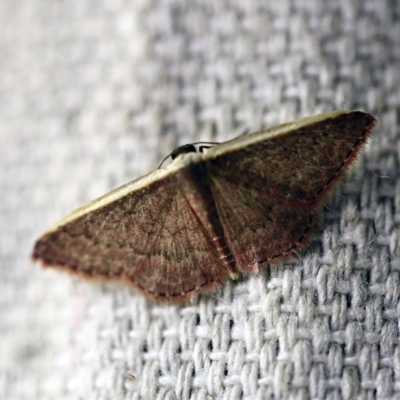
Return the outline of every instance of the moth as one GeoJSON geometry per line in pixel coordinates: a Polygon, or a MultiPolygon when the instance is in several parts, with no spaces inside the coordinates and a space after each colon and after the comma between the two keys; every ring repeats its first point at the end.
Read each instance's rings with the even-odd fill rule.
{"type": "Polygon", "coordinates": [[[297,249],[308,243],[317,210],[354,160],[371,134],[376,122],[374,116],[358,111],[334,111],[302,119],[243,136],[214,146],[204,152],[197,152],[194,146],[186,145],[175,150],[172,163],[120,187],[76,210],[50,228],[37,240],[32,253],[33,260],[40,260],[45,267],[50,266],[89,278],[118,279],[129,283],[151,300],[177,302],[192,298],[197,293],[212,289],[229,277],[236,280],[240,273],[257,273],[262,266],[290,256],[297,249]]]}

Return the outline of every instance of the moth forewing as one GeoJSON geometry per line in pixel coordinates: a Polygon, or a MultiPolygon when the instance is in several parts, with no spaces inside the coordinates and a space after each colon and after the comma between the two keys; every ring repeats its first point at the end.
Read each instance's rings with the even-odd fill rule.
{"type": "Polygon", "coordinates": [[[333,120],[338,116],[355,113],[353,111],[339,110],[302,118],[298,120],[278,125],[259,131],[235,138],[210,148],[205,155],[205,159],[215,158],[219,156],[245,148],[255,144],[289,134],[295,134],[297,130],[299,130],[320,122],[333,120]]]}
{"type": "Polygon", "coordinates": [[[202,154],[188,154],[183,157],[179,157],[166,167],[155,170],[141,177],[127,183],[119,187],[76,209],[72,212],[47,229],[44,234],[54,231],[76,219],[92,212],[100,209],[124,197],[133,195],[143,189],[176,173],[176,171],[185,166],[190,158],[201,159],[202,154]]]}

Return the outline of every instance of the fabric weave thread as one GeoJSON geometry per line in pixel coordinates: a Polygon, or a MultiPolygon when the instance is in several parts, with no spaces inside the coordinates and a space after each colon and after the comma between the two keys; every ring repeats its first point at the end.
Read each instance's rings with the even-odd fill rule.
{"type": "Polygon", "coordinates": [[[0,188],[0,294],[0,397],[6,399],[284,399],[288,398],[317,399],[395,399],[400,397],[399,296],[400,251],[399,110],[400,9],[396,2],[376,0],[364,2],[282,0],[278,2],[191,1],[186,3],[176,0],[128,3],[124,1],[29,1],[3,0],[0,5],[1,36],[0,41],[0,188]],[[320,112],[343,108],[364,110],[378,117],[380,123],[359,161],[321,211],[320,223],[310,247],[297,257],[236,283],[228,283],[215,293],[183,306],[153,304],[119,284],[90,284],[50,270],[43,271],[28,260],[33,241],[46,227],[78,206],[157,167],[162,158],[178,145],[199,140],[224,141],[245,130],[251,131],[320,112]]]}

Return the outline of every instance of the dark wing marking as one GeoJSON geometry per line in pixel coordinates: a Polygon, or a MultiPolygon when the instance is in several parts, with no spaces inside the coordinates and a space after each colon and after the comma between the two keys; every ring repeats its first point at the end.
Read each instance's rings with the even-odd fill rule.
{"type": "Polygon", "coordinates": [[[42,260],[44,265],[57,267],[86,277],[122,279],[131,283],[146,295],[157,300],[182,300],[201,290],[211,287],[226,277],[226,270],[221,265],[216,254],[203,234],[186,200],[176,186],[171,174],[164,178],[125,195],[110,203],[70,220],[42,236],[36,243],[32,258],[42,260]]]}
{"type": "Polygon", "coordinates": [[[288,131],[263,140],[263,132],[253,134],[254,143],[241,146],[241,142],[237,139],[230,142],[234,146],[232,151],[219,152],[216,145],[215,157],[212,152],[205,155],[211,187],[228,242],[240,268],[245,271],[256,270],[261,263],[289,255],[293,250],[305,243],[311,231],[312,217],[318,206],[331,188],[341,177],[368,138],[375,123],[375,119],[367,114],[357,112],[343,113],[334,113],[329,119],[324,118],[288,131]]]}

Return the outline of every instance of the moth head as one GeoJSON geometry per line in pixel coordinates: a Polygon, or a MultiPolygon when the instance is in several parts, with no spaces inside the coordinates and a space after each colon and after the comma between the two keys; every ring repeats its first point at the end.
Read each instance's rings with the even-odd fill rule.
{"type": "Polygon", "coordinates": [[[203,153],[205,148],[206,149],[207,149],[215,145],[220,144],[217,142],[194,142],[196,143],[186,144],[181,146],[177,148],[171,153],[165,157],[159,166],[160,169],[163,164],[170,156],[172,160],[176,159],[180,156],[191,153],[203,153]],[[198,149],[194,146],[196,145],[201,145],[198,149]]]}
{"type": "Polygon", "coordinates": [[[170,155],[173,161],[174,160],[175,160],[178,156],[189,153],[196,153],[197,151],[196,147],[192,144],[185,144],[175,149],[170,155]]]}

